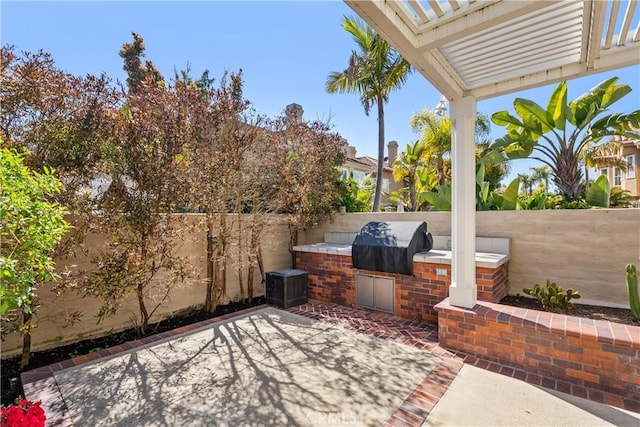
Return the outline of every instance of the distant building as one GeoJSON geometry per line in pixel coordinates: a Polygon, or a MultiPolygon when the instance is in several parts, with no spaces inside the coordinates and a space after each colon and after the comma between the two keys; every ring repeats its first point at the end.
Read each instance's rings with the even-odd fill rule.
{"type": "MultiPolygon", "coordinates": [[[[369,156],[357,156],[356,148],[352,146],[347,146],[346,151],[347,157],[342,167],[342,178],[345,179],[351,174],[353,174],[354,181],[360,185],[368,175],[375,181],[378,163],[376,159],[369,156]]],[[[391,203],[389,200],[389,194],[402,188],[402,182],[394,182],[392,165],[397,158],[398,152],[398,143],[395,141],[390,141],[387,146],[387,155],[383,169],[383,186],[382,190],[383,194],[382,201],[382,205],[391,203]]]]}
{"type": "Polygon", "coordinates": [[[640,140],[617,136],[613,136],[612,140],[620,143],[607,149],[602,149],[596,159],[596,170],[601,174],[607,175],[609,182],[612,187],[620,187],[621,189],[629,191],[631,196],[636,200],[636,206],[640,207],[640,172],[640,140]],[[624,161],[627,165],[627,170],[625,171],[618,167],[610,166],[604,166],[602,162],[598,163],[598,159],[606,159],[609,158],[615,158],[624,161]]]}

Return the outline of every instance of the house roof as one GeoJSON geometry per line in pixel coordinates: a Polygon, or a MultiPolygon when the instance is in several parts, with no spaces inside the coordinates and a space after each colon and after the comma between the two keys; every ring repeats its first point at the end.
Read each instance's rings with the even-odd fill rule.
{"type": "Polygon", "coordinates": [[[347,164],[351,164],[358,167],[368,168],[371,166],[370,163],[362,161],[356,158],[347,158],[345,162],[347,164]]]}
{"type": "Polygon", "coordinates": [[[404,1],[356,0],[344,0],[352,9],[385,39],[450,101],[470,95],[479,100],[640,63],[640,23],[636,0],[625,2],[617,0],[552,1],[458,0],[408,0],[404,1]]]}
{"type": "MultiPolygon", "coordinates": [[[[371,169],[371,173],[376,174],[377,172],[377,167],[378,163],[377,159],[374,158],[369,156],[360,156],[362,157],[357,157],[356,159],[361,162],[368,165],[371,169]]],[[[383,167],[383,171],[388,172],[393,172],[393,168],[392,168],[385,164],[383,167]]]]}

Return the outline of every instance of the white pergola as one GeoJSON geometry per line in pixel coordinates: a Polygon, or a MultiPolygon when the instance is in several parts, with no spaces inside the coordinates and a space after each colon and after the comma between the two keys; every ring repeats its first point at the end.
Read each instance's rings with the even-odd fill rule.
{"type": "Polygon", "coordinates": [[[452,148],[452,280],[449,294],[450,304],[472,309],[478,299],[475,278],[475,170],[474,129],[477,101],[488,98],[640,63],[640,30],[638,1],[600,0],[530,1],[498,0],[344,0],[358,15],[389,42],[404,58],[449,100],[453,139],[452,148]]]}

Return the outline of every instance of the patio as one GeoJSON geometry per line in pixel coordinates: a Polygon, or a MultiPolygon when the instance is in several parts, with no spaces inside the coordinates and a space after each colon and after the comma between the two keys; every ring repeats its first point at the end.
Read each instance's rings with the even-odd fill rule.
{"type": "Polygon", "coordinates": [[[640,415],[597,403],[615,403],[617,396],[543,377],[524,371],[444,350],[438,344],[436,326],[403,319],[385,314],[312,301],[304,305],[283,310],[265,306],[223,316],[22,374],[25,392],[29,399],[42,399],[48,414],[48,425],[239,425],[414,425],[489,424],[493,425],[557,423],[553,414],[561,409],[570,423],[633,425],[640,415]],[[485,407],[492,399],[499,399],[489,410],[485,407]],[[452,411],[464,402],[465,411],[452,411]],[[488,392],[476,393],[483,386],[488,392]],[[469,422],[459,416],[472,417],[469,422]]]}

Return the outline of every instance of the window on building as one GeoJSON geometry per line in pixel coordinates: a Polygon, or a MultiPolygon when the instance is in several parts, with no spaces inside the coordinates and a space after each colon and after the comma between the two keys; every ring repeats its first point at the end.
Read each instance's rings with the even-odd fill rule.
{"type": "Polygon", "coordinates": [[[348,179],[349,175],[349,171],[346,169],[342,169],[341,179],[344,180],[348,179]]]}
{"type": "Polygon", "coordinates": [[[615,169],[614,167],[614,184],[615,186],[619,186],[621,185],[622,177],[622,173],[621,169],[616,167],[615,169]]]}
{"type": "Polygon", "coordinates": [[[603,175],[608,176],[608,168],[601,168],[600,171],[600,175],[603,175]]]}
{"type": "Polygon", "coordinates": [[[625,156],[625,160],[627,164],[627,169],[625,178],[628,179],[635,179],[636,175],[635,153],[631,155],[629,155],[625,156]]]}
{"type": "Polygon", "coordinates": [[[364,180],[366,176],[366,175],[364,172],[360,171],[353,171],[353,178],[356,183],[361,184],[364,180]]]}
{"type": "Polygon", "coordinates": [[[388,194],[390,191],[390,183],[389,179],[383,178],[382,189],[383,192],[388,194]]]}

